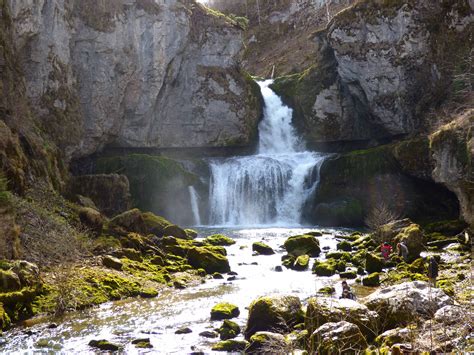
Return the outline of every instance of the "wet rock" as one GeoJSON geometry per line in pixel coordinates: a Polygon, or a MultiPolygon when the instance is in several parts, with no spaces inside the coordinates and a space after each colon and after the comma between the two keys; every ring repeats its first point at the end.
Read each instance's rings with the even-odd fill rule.
{"type": "Polygon", "coordinates": [[[123,256],[131,260],[135,261],[142,262],[143,260],[142,256],[140,252],[134,249],[130,248],[123,248],[122,251],[121,250],[123,256]]]}
{"type": "Polygon", "coordinates": [[[443,307],[436,311],[434,318],[436,322],[441,323],[446,325],[450,325],[454,324],[458,322],[466,316],[466,310],[459,306],[453,305],[449,305],[443,307]]]}
{"type": "Polygon", "coordinates": [[[141,234],[146,234],[147,226],[146,226],[140,210],[135,208],[136,209],[129,210],[118,215],[111,219],[109,223],[109,230],[116,233],[133,232],[141,234]]]}
{"type": "Polygon", "coordinates": [[[223,246],[229,246],[234,244],[237,242],[231,238],[221,234],[214,234],[204,239],[204,242],[212,245],[223,246]]]}
{"type": "Polygon", "coordinates": [[[201,336],[207,338],[216,338],[220,335],[217,332],[213,331],[204,331],[198,334],[201,336]]]}
{"type": "Polygon", "coordinates": [[[282,266],[278,265],[274,267],[274,271],[278,272],[282,272],[283,271],[282,266]]]}
{"type": "Polygon", "coordinates": [[[339,251],[334,251],[326,253],[326,257],[328,259],[332,259],[339,260],[350,261],[352,258],[351,254],[349,252],[339,251]]]}
{"type": "Polygon", "coordinates": [[[145,298],[153,298],[158,296],[158,291],[155,289],[151,288],[147,288],[145,289],[141,289],[139,293],[140,297],[145,298]]]}
{"type": "Polygon", "coordinates": [[[229,320],[224,320],[224,321],[222,325],[218,330],[219,335],[220,333],[220,338],[221,340],[225,340],[232,339],[236,337],[240,334],[241,330],[240,326],[236,323],[229,320]]]}
{"type": "Polygon", "coordinates": [[[348,252],[352,250],[352,247],[350,242],[345,240],[338,243],[337,244],[337,249],[340,250],[348,252]]]}
{"type": "Polygon", "coordinates": [[[192,329],[191,329],[188,327],[183,327],[185,328],[181,328],[175,331],[175,334],[187,334],[192,333],[192,329]]]}
{"type": "Polygon", "coordinates": [[[231,271],[226,274],[233,276],[237,276],[238,274],[238,273],[234,271],[231,271]]]}
{"type": "Polygon", "coordinates": [[[245,354],[286,354],[290,353],[290,344],[286,341],[285,337],[281,334],[269,332],[258,332],[251,336],[249,346],[245,350],[245,354]]]}
{"type": "Polygon", "coordinates": [[[377,256],[372,253],[366,253],[365,262],[365,269],[366,269],[368,273],[380,272],[383,270],[384,264],[383,260],[381,257],[377,256]]]}
{"type": "Polygon", "coordinates": [[[335,274],[336,272],[336,264],[330,260],[325,262],[321,262],[316,260],[315,261],[312,268],[312,272],[317,275],[320,276],[331,276],[335,274]]]}
{"type": "Polygon", "coordinates": [[[185,281],[180,279],[177,279],[173,281],[173,286],[177,289],[184,289],[188,286],[187,285],[185,281]]]}
{"type": "Polygon", "coordinates": [[[78,215],[81,223],[97,235],[99,235],[102,231],[105,219],[100,212],[95,209],[88,207],[82,207],[79,211],[78,215]]]}
{"type": "Polygon", "coordinates": [[[269,246],[266,244],[262,242],[254,242],[252,245],[252,250],[258,254],[263,255],[271,255],[275,254],[274,250],[269,246]]]}
{"type": "Polygon", "coordinates": [[[445,306],[453,304],[453,300],[440,289],[431,288],[427,282],[417,281],[412,282],[406,282],[401,284],[380,289],[376,291],[364,299],[364,304],[370,309],[377,312],[384,321],[385,330],[398,326],[402,326],[420,317],[425,318],[429,318],[433,316],[437,310],[445,306]]]}
{"type": "Polygon", "coordinates": [[[321,288],[318,290],[318,293],[323,294],[334,294],[336,292],[334,287],[330,286],[326,286],[321,288]]]}
{"type": "Polygon", "coordinates": [[[379,234],[381,239],[385,242],[387,242],[394,246],[399,242],[403,242],[407,245],[409,253],[409,261],[412,261],[416,259],[420,256],[420,252],[423,250],[424,236],[420,226],[407,219],[403,219],[384,225],[379,228],[379,234]]]}
{"type": "Polygon", "coordinates": [[[218,272],[214,273],[213,272],[212,277],[214,279],[224,279],[224,276],[220,273],[216,273],[218,272]]]}
{"type": "Polygon", "coordinates": [[[106,340],[92,340],[87,344],[91,347],[106,351],[116,351],[120,350],[121,347],[118,345],[110,342],[106,340]]]}
{"type": "Polygon", "coordinates": [[[196,230],[190,229],[189,228],[184,230],[185,231],[187,235],[187,239],[193,239],[197,238],[198,234],[198,232],[196,230]]]}
{"type": "Polygon", "coordinates": [[[221,351],[234,352],[238,352],[242,351],[247,347],[249,343],[247,341],[235,340],[231,339],[231,340],[220,341],[219,343],[215,344],[212,348],[213,351],[221,351]]]}
{"type": "Polygon", "coordinates": [[[52,323],[48,325],[47,328],[50,329],[54,329],[58,328],[58,324],[54,323],[52,323]]]}
{"type": "Polygon", "coordinates": [[[200,268],[205,269],[207,273],[211,274],[215,272],[224,273],[231,272],[228,260],[226,257],[218,253],[216,253],[204,247],[192,247],[187,252],[187,256],[189,264],[195,268],[200,268]]]}
{"type": "Polygon", "coordinates": [[[240,315],[240,311],[238,307],[232,304],[223,302],[225,303],[219,303],[214,306],[211,311],[211,320],[221,320],[234,318],[239,316],[240,315]]]}
{"type": "Polygon", "coordinates": [[[292,270],[293,269],[297,271],[303,271],[307,269],[308,269],[309,263],[310,258],[309,255],[299,255],[292,266],[292,270]]]}
{"type": "Polygon", "coordinates": [[[375,287],[380,285],[380,273],[376,272],[362,278],[362,283],[364,286],[375,287]]]}
{"type": "Polygon", "coordinates": [[[310,231],[312,232],[307,232],[306,235],[314,236],[315,237],[321,236],[324,234],[320,231],[310,231]]]}
{"type": "Polygon", "coordinates": [[[378,336],[374,341],[380,346],[386,346],[390,347],[398,343],[402,343],[411,342],[413,335],[413,331],[407,328],[397,328],[391,329],[386,331],[378,336]]]}
{"type": "Polygon", "coordinates": [[[350,351],[358,352],[364,350],[368,345],[364,337],[360,331],[357,325],[344,321],[335,323],[331,322],[323,325],[315,330],[310,337],[311,347],[317,354],[326,355],[337,353],[342,353],[350,351]]]}
{"type": "Polygon", "coordinates": [[[330,322],[338,322],[344,320],[356,324],[364,335],[369,339],[373,338],[378,328],[379,322],[379,317],[377,313],[371,310],[365,305],[350,299],[338,299],[326,297],[309,298],[305,318],[305,328],[311,333],[323,324],[330,322]]]}
{"type": "Polygon", "coordinates": [[[140,339],[135,339],[131,342],[136,348],[147,349],[153,348],[153,346],[150,342],[150,338],[138,338],[140,339]]]}
{"type": "Polygon", "coordinates": [[[292,255],[297,256],[306,254],[312,257],[318,257],[321,251],[319,244],[319,242],[313,235],[296,235],[298,236],[293,236],[289,238],[285,241],[284,246],[287,252],[292,255]]]}
{"type": "Polygon", "coordinates": [[[8,292],[20,290],[22,286],[21,287],[21,282],[19,276],[14,272],[10,270],[1,270],[0,268],[0,292],[8,292]]]}
{"type": "Polygon", "coordinates": [[[185,230],[178,226],[173,224],[170,224],[163,229],[163,235],[166,236],[170,236],[181,239],[189,239],[187,234],[185,230]]]}
{"type": "Polygon", "coordinates": [[[245,338],[248,339],[254,334],[259,331],[270,331],[280,333],[284,333],[297,324],[302,322],[304,318],[301,302],[298,297],[292,296],[269,296],[267,297],[261,297],[252,302],[249,308],[249,315],[245,332],[245,338]]]}
{"type": "Polygon", "coordinates": [[[354,271],[347,271],[339,273],[340,278],[349,279],[353,279],[357,278],[357,273],[354,271]]]}
{"type": "Polygon", "coordinates": [[[123,266],[123,264],[121,260],[117,258],[110,255],[105,255],[102,259],[102,264],[106,267],[117,270],[121,271],[123,266]]]}
{"type": "Polygon", "coordinates": [[[227,281],[233,281],[237,280],[237,277],[235,276],[231,276],[227,278],[227,281]]]}

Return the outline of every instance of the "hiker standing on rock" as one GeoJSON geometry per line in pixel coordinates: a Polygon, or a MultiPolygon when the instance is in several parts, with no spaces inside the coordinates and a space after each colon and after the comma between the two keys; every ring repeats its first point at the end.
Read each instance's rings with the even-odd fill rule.
{"type": "Polygon", "coordinates": [[[391,245],[386,242],[385,242],[380,246],[381,253],[385,261],[389,261],[388,260],[392,251],[392,249],[391,245]]]}
{"type": "Polygon", "coordinates": [[[406,263],[408,260],[408,255],[409,253],[408,248],[405,244],[404,242],[401,242],[397,244],[397,247],[398,255],[401,255],[406,263]]]}
{"type": "Polygon", "coordinates": [[[428,276],[430,283],[434,286],[432,287],[436,287],[436,281],[439,272],[438,263],[435,257],[433,256],[432,255],[429,259],[428,270],[428,276]]]}

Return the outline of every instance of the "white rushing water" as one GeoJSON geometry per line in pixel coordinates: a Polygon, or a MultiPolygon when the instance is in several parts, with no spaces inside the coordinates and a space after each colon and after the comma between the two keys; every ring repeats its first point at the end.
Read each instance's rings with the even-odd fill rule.
{"type": "Polygon", "coordinates": [[[191,206],[195,225],[200,226],[201,224],[201,220],[199,210],[199,205],[198,201],[199,197],[194,187],[195,186],[188,186],[188,190],[190,195],[191,206]]]}
{"type": "Polygon", "coordinates": [[[269,88],[273,80],[267,80],[259,83],[265,104],[264,117],[259,126],[259,142],[258,153],[252,156],[238,157],[211,161],[210,223],[214,225],[225,225],[230,226],[245,225],[249,226],[262,225],[298,225],[301,221],[301,212],[306,199],[311,193],[318,181],[311,185],[306,182],[314,167],[319,167],[324,158],[323,154],[307,151],[298,137],[292,124],[292,109],[284,105],[280,98],[269,88]]]}

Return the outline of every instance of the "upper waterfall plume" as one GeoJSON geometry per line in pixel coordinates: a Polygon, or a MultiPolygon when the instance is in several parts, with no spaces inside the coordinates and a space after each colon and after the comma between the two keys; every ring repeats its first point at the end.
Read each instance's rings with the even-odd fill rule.
{"type": "Polygon", "coordinates": [[[267,80],[259,83],[265,104],[264,117],[259,126],[259,139],[258,154],[252,156],[238,157],[211,161],[210,223],[216,225],[299,225],[301,217],[301,211],[305,201],[314,186],[306,182],[306,178],[315,166],[319,166],[324,159],[324,155],[314,152],[304,151],[303,146],[291,123],[292,117],[292,109],[284,105],[281,100],[269,87],[273,81],[267,80]]]}

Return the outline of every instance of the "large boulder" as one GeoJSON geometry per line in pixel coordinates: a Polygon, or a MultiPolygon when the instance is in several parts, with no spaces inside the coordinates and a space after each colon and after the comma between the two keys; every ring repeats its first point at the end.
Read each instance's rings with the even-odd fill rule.
{"type": "Polygon", "coordinates": [[[0,292],[7,292],[16,291],[20,289],[21,289],[21,283],[19,278],[17,274],[10,270],[1,270],[0,268],[0,292]]]}
{"type": "Polygon", "coordinates": [[[226,273],[231,271],[227,257],[226,257],[221,254],[212,251],[207,248],[203,247],[193,247],[188,249],[187,256],[189,264],[195,268],[200,268],[204,269],[208,273],[212,273],[216,272],[221,273],[226,273]]]}
{"type": "Polygon", "coordinates": [[[220,234],[215,234],[205,238],[204,241],[206,243],[217,246],[228,246],[232,245],[236,243],[233,239],[227,236],[220,234]]]}
{"type": "Polygon", "coordinates": [[[134,232],[142,234],[145,234],[147,230],[147,227],[143,218],[142,214],[140,210],[135,208],[136,209],[129,210],[118,215],[111,219],[109,223],[109,229],[120,233],[127,232],[134,232]]]}
{"type": "Polygon", "coordinates": [[[258,254],[265,255],[271,255],[275,254],[273,248],[262,242],[254,242],[252,245],[252,250],[258,254]]]}
{"type": "Polygon", "coordinates": [[[367,342],[359,329],[357,325],[345,321],[341,321],[336,323],[334,322],[327,323],[316,329],[312,334],[310,338],[311,350],[312,352],[323,355],[327,355],[337,353],[346,353],[359,352],[368,347],[367,342]]]}
{"type": "Polygon", "coordinates": [[[92,208],[88,207],[83,207],[79,209],[79,218],[82,224],[88,228],[93,232],[98,235],[102,232],[103,224],[104,226],[105,219],[100,212],[92,208]]]}
{"type": "Polygon", "coordinates": [[[380,289],[376,291],[364,299],[363,302],[369,309],[378,313],[383,321],[383,329],[389,329],[405,325],[418,318],[431,318],[439,308],[453,304],[453,300],[441,290],[436,288],[432,288],[427,282],[417,281],[412,282],[406,282],[401,284],[380,289]]]}
{"type": "Polygon", "coordinates": [[[451,325],[456,323],[460,321],[463,317],[467,316],[466,311],[462,306],[453,305],[449,305],[441,308],[437,310],[434,316],[435,321],[442,324],[447,325],[451,325]]]}
{"type": "Polygon", "coordinates": [[[305,329],[312,333],[319,327],[324,324],[330,322],[338,322],[344,320],[357,325],[365,336],[370,339],[374,338],[377,334],[379,326],[379,317],[377,313],[368,309],[368,307],[360,303],[350,299],[338,299],[326,297],[309,298],[305,318],[305,329]]]}
{"type": "Polygon", "coordinates": [[[238,307],[230,303],[222,302],[224,303],[219,303],[214,306],[211,311],[211,320],[221,320],[234,318],[239,316],[240,315],[240,311],[238,307]]]}
{"type": "Polygon", "coordinates": [[[290,344],[286,341],[285,337],[281,334],[269,332],[258,332],[251,336],[250,340],[250,344],[245,350],[245,354],[286,354],[290,353],[290,344]]]}
{"type": "Polygon", "coordinates": [[[252,335],[259,331],[266,331],[280,333],[285,333],[295,325],[302,322],[304,318],[304,315],[301,302],[299,298],[294,296],[268,296],[266,297],[261,297],[252,302],[249,308],[249,314],[246,328],[244,334],[246,339],[250,339],[252,335]]]}
{"type": "Polygon", "coordinates": [[[222,326],[217,330],[220,336],[220,340],[225,340],[232,339],[236,337],[240,334],[241,330],[240,326],[236,323],[227,319],[226,318],[223,322],[222,326]]]}
{"type": "Polygon", "coordinates": [[[294,256],[306,255],[305,254],[315,257],[319,256],[321,250],[319,245],[319,241],[312,235],[299,235],[290,237],[284,242],[284,246],[287,252],[294,256]]]}

